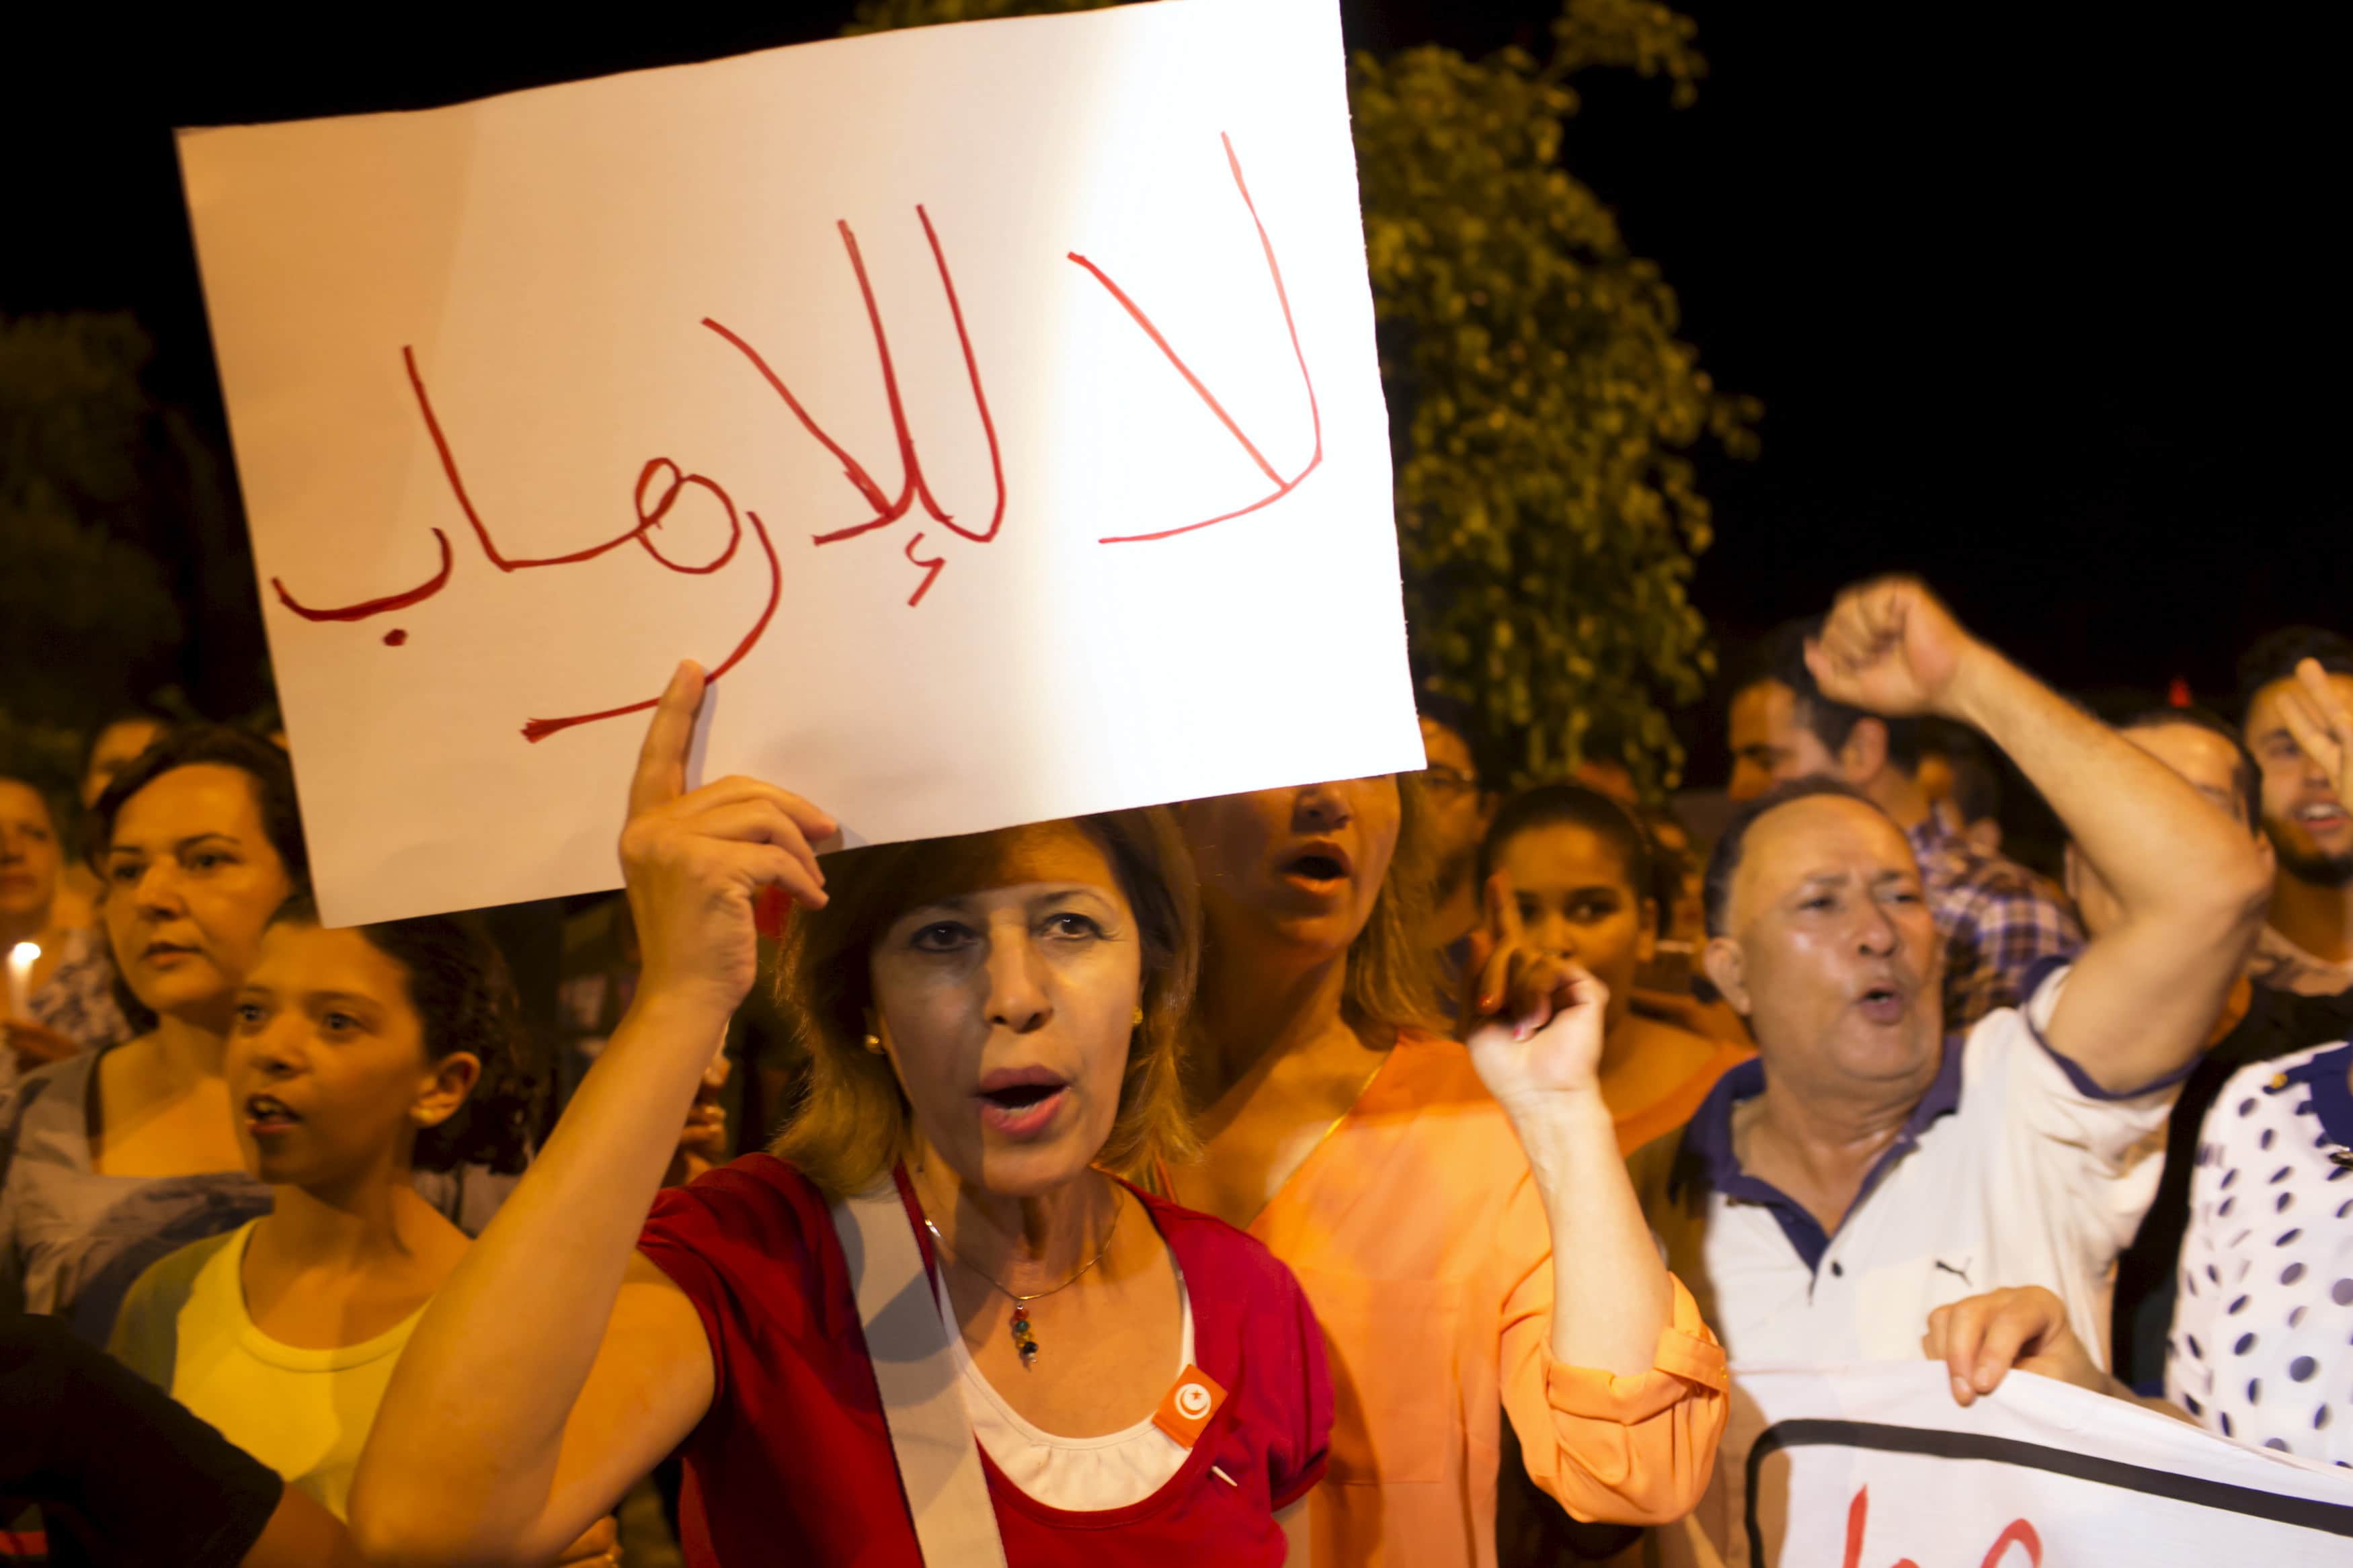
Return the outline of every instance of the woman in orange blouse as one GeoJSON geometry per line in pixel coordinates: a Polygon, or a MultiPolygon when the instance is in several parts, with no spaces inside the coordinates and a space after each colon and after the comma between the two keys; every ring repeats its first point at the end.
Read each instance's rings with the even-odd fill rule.
{"type": "Polygon", "coordinates": [[[1324,1328],[1335,1402],[1327,1478],[1309,1503],[1316,1564],[1493,1564],[1500,1408],[1508,1412],[1535,1481],[1576,1516],[1626,1522],[1669,1521],[1687,1511],[1704,1489],[1725,1415],[1724,1357],[1684,1289],[1664,1270],[1627,1180],[1597,1078],[1608,996],[1589,973],[1527,946],[1511,910],[1500,910],[1505,940],[1477,971],[1470,1045],[1442,1038],[1417,931],[1428,879],[1415,849],[1415,782],[1375,778],[1196,801],[1178,812],[1201,875],[1207,940],[1188,1078],[1208,1152],[1169,1176],[1175,1197],[1247,1228],[1294,1270],[1324,1328]]]}
{"type": "Polygon", "coordinates": [[[1658,925],[1650,844],[1641,825],[1620,804],[1584,785],[1556,783],[1523,791],[1500,808],[1478,853],[1478,879],[1491,899],[1510,901],[1528,943],[1590,970],[1610,994],[1599,1069],[1600,1090],[1612,1113],[1620,1152],[1625,1154],[1686,1122],[1719,1077],[1755,1053],[1745,1044],[1715,1040],[1643,1012],[1634,995],[1638,967],[1651,957],[1658,925]]]}

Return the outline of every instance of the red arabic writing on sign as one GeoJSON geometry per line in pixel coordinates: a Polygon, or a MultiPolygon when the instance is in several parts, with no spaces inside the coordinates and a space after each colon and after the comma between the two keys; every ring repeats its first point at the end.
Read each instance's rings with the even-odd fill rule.
{"type": "Polygon", "coordinates": [[[1296,474],[1285,479],[1155,326],[1140,305],[1093,261],[1073,250],[1067,258],[1086,270],[1111,294],[1164,355],[1275,488],[1261,499],[1219,515],[1146,532],[1104,537],[1100,543],[1154,542],[1196,531],[1263,509],[1284,498],[1324,461],[1320,410],[1273,246],[1249,191],[1240,162],[1228,135],[1220,134],[1235,184],[1256,230],[1305,391],[1314,433],[1313,454],[1296,474]]]}
{"type": "MultiPolygon", "coordinates": [[[[747,521],[768,564],[769,588],[760,615],[732,652],[705,677],[713,683],[740,662],[764,635],[781,600],[782,565],[758,513],[741,511],[719,482],[659,456],[645,462],[633,490],[637,526],[609,539],[565,554],[534,559],[511,559],[501,551],[469,493],[453,447],[435,411],[412,346],[401,351],[411,389],[454,500],[470,525],[485,559],[503,573],[579,564],[634,542],[666,570],[691,575],[714,574],[734,556],[747,521]],[[710,562],[693,565],[664,554],[654,532],[687,489],[699,489],[721,504],[729,522],[727,545],[710,562]]],[[[881,312],[854,232],[846,219],[836,222],[871,330],[902,472],[895,498],[821,425],[752,342],[717,320],[705,316],[701,323],[742,353],[804,429],[829,453],[872,514],[857,522],[810,536],[813,546],[833,544],[893,523],[915,510],[968,542],[986,545],[999,536],[1008,500],[998,437],[946,252],[925,206],[914,207],[938,273],[988,453],[995,502],[986,527],[965,527],[936,500],[917,454],[881,312]]],[[[1320,409],[1273,245],[1250,194],[1229,136],[1221,135],[1229,172],[1256,232],[1304,389],[1314,437],[1312,456],[1288,479],[1271,462],[1135,300],[1099,265],[1073,250],[1067,257],[1101,284],[1156,347],[1275,489],[1257,500],[1218,515],[1143,533],[1105,537],[1100,543],[1142,542],[1176,537],[1262,510],[1290,494],[1324,459],[1320,409]]],[[[433,528],[440,560],[433,574],[411,589],[341,606],[313,606],[298,600],[279,577],[269,579],[278,599],[292,613],[312,622],[356,622],[413,606],[438,595],[451,582],[456,556],[446,532],[433,528]]],[[[650,710],[659,700],[649,698],[598,711],[526,721],[521,732],[533,743],[567,728],[650,710]]],[[[926,533],[919,529],[906,542],[901,553],[923,574],[906,604],[919,605],[948,562],[945,554],[918,555],[926,533]]],[[[396,626],[380,639],[386,647],[404,647],[408,634],[396,626]]]]}
{"type": "MultiPolygon", "coordinates": [[[[2013,1521],[2000,1531],[1980,1563],[1979,1568],[2005,1568],[2003,1558],[2012,1546],[2022,1548],[2030,1568],[2040,1568],[2043,1552],[2039,1534],[2028,1520],[2021,1518],[2013,1521]]],[[[1864,1536],[1868,1521],[1868,1487],[1859,1489],[1849,1505],[1842,1568],[1862,1568],[1864,1536]]],[[[1920,1568],[1913,1559],[1902,1558],[1892,1568],[1920,1568]]]]}
{"type": "MultiPolygon", "coordinates": [[[[469,493],[450,444],[436,415],[412,347],[404,346],[403,356],[414,395],[455,500],[471,527],[486,559],[503,573],[565,565],[589,561],[632,541],[670,571],[697,575],[715,573],[734,555],[747,520],[768,563],[770,582],[765,604],[754,626],[727,658],[706,675],[706,685],[718,680],[743,658],[767,627],[781,597],[781,563],[756,512],[739,513],[732,499],[717,482],[702,475],[686,472],[666,456],[651,458],[642,467],[633,493],[638,526],[608,540],[561,556],[512,560],[500,551],[469,493]],[[695,566],[666,556],[651,536],[688,487],[701,488],[720,502],[730,524],[727,545],[712,561],[695,566]],[[649,505],[649,489],[659,482],[659,495],[649,505]]],[[[440,592],[450,580],[454,559],[446,533],[432,529],[442,556],[438,572],[423,584],[400,594],[344,606],[313,607],[298,601],[279,577],[270,580],[280,602],[295,614],[311,621],[355,621],[417,605],[440,592]]],[[[522,728],[525,740],[534,742],[572,726],[651,710],[659,699],[649,699],[598,711],[552,719],[531,718],[522,728]]],[[[406,636],[396,627],[384,637],[388,646],[400,647],[406,636]]]]}
{"type": "MultiPolygon", "coordinates": [[[[1005,479],[998,439],[949,265],[928,212],[919,204],[915,209],[939,272],[989,455],[997,500],[988,525],[980,531],[963,527],[934,497],[916,454],[882,319],[853,230],[845,219],[837,225],[858,284],[874,340],[902,468],[902,485],[895,500],[887,498],[868,469],[826,431],[755,348],[721,322],[706,317],[702,323],[743,353],[800,424],[841,464],[844,476],[875,512],[862,521],[813,536],[812,543],[822,546],[852,538],[898,521],[918,503],[927,516],[966,539],[983,544],[994,540],[1002,525],[1006,508],[1005,479]]],[[[918,531],[903,551],[910,562],[929,571],[908,601],[910,606],[919,604],[944,564],[944,557],[921,561],[913,554],[923,535],[918,531]]]]}

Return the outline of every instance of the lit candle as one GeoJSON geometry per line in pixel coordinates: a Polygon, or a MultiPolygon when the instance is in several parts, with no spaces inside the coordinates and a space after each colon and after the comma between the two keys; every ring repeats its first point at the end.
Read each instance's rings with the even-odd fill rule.
{"type": "Polygon", "coordinates": [[[8,989],[6,1000],[8,1017],[29,1019],[29,1003],[32,970],[42,952],[37,943],[28,941],[18,942],[10,950],[7,960],[8,989]]]}

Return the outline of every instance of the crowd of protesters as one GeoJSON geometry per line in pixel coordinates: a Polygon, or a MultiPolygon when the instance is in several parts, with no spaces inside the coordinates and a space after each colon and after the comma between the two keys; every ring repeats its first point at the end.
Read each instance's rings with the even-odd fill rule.
{"type": "Polygon", "coordinates": [[[76,792],[0,759],[0,949],[13,954],[0,1091],[0,1561],[543,1564],[618,1559],[615,1509],[651,1477],[690,1563],[1431,1563],[1715,1562],[1740,1525],[1740,1456],[1719,1451],[1743,1366],[1939,1358],[1965,1405],[2021,1368],[2158,1406],[2230,1439],[2352,1467],[2353,1088],[2353,641],[2289,627],[2248,651],[2234,715],[2168,705],[2097,720],[1964,628],[1922,584],[1882,579],[1777,636],[1729,692],[1730,811],[1705,839],[1608,761],[1510,793],[1466,711],[1428,704],[1425,769],[820,856],[836,823],[786,779],[685,784],[702,674],[681,665],[646,730],[619,847],[625,898],[331,929],[319,920],[287,755],[272,739],[133,713],[95,722],[76,792]],[[1997,755],[2052,809],[2067,842],[2040,871],[2003,854],[1997,755]]]}

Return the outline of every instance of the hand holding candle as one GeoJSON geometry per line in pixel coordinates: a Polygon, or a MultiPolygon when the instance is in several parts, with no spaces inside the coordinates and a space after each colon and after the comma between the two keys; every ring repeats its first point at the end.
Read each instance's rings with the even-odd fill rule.
{"type": "Polygon", "coordinates": [[[41,950],[37,943],[28,941],[17,942],[9,952],[7,958],[7,984],[5,1018],[30,1021],[29,1005],[32,972],[41,954],[41,950]]]}

